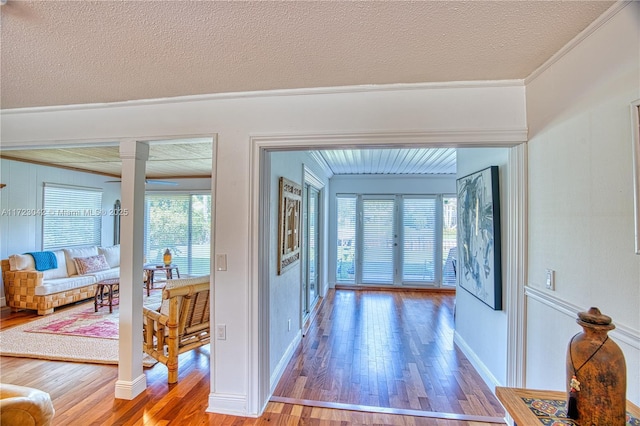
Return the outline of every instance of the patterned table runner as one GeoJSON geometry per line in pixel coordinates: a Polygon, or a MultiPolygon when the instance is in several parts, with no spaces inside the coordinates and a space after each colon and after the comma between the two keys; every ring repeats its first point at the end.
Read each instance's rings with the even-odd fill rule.
{"type": "MultiPolygon", "coordinates": [[[[542,399],[522,397],[522,400],[531,411],[539,420],[542,425],[557,426],[567,425],[580,426],[574,420],[567,418],[566,401],[562,400],[542,399]]],[[[632,416],[631,413],[627,412],[626,421],[626,426],[640,426],[640,419],[632,416]]]]}

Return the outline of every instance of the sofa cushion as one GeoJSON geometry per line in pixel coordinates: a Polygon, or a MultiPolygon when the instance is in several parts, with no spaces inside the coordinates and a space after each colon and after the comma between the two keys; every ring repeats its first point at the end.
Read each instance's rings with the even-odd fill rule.
{"type": "Polygon", "coordinates": [[[53,252],[56,257],[58,267],[54,269],[50,269],[42,272],[44,280],[64,278],[68,277],[68,273],[65,258],[65,252],[62,250],[57,250],[53,252]]]}
{"type": "Polygon", "coordinates": [[[83,257],[75,257],[74,259],[78,275],[83,275],[106,270],[110,269],[109,265],[104,255],[100,254],[95,256],[83,257]]]}
{"type": "MultiPolygon", "coordinates": [[[[166,284],[164,288],[169,289],[198,284],[210,282],[210,276],[208,275],[190,278],[169,279],[166,284]]],[[[160,308],[160,313],[163,315],[169,315],[169,299],[163,299],[160,308]]]]}
{"type": "Polygon", "coordinates": [[[31,255],[27,254],[17,254],[9,256],[10,271],[35,271],[35,264],[34,259],[31,255]]]}
{"type": "Polygon", "coordinates": [[[74,258],[79,257],[86,257],[95,256],[99,254],[97,246],[88,246],[86,247],[75,248],[67,249],[63,249],[66,257],[66,264],[67,272],[69,277],[77,274],[76,264],[75,266],[74,258]]]}
{"type": "Polygon", "coordinates": [[[35,294],[41,296],[52,294],[64,291],[71,290],[96,283],[96,278],[92,275],[84,275],[78,276],[61,278],[44,280],[42,285],[36,286],[34,290],[35,294]]]}
{"type": "Polygon", "coordinates": [[[95,276],[96,282],[104,280],[109,279],[119,278],[120,273],[120,269],[121,268],[117,267],[116,268],[112,268],[107,270],[99,271],[88,274],[87,275],[95,276]]]}
{"type": "Polygon", "coordinates": [[[108,264],[111,268],[120,267],[120,245],[115,245],[110,247],[98,247],[98,252],[104,255],[108,264]]]}

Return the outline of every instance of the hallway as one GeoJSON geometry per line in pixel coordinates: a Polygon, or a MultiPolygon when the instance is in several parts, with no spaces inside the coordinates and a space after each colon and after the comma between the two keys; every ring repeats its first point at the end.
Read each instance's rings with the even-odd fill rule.
{"type": "Polygon", "coordinates": [[[419,411],[428,417],[447,418],[453,415],[460,420],[472,420],[470,416],[483,416],[485,422],[503,419],[504,412],[500,404],[464,355],[454,344],[454,294],[416,291],[331,290],[276,387],[272,401],[294,403],[301,400],[350,405],[344,408],[376,411],[375,407],[382,407],[400,413],[419,411]]]}

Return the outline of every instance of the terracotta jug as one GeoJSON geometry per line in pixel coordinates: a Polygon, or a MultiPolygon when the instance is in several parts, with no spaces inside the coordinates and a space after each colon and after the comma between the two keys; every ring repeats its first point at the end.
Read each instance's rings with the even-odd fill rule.
{"type": "Polygon", "coordinates": [[[583,332],[576,334],[571,340],[568,347],[566,361],[568,399],[568,416],[576,420],[582,426],[626,426],[626,366],[624,356],[618,345],[608,337],[608,332],[616,327],[611,321],[611,317],[601,314],[598,308],[593,307],[587,312],[579,312],[577,322],[583,328],[583,332]]]}

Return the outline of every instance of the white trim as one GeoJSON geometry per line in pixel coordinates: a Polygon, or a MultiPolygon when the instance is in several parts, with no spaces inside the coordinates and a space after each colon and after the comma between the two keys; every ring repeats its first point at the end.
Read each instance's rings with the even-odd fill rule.
{"type": "Polygon", "coordinates": [[[209,394],[209,404],[206,410],[207,412],[246,417],[258,417],[258,416],[247,411],[247,401],[244,395],[217,393],[213,392],[209,394]]]}
{"type": "Polygon", "coordinates": [[[634,179],[633,183],[634,189],[634,202],[635,236],[635,253],[640,255],[640,99],[631,102],[630,108],[632,129],[632,145],[633,165],[634,179]]]}
{"type": "Polygon", "coordinates": [[[54,111],[87,110],[99,108],[122,107],[163,104],[235,99],[286,96],[317,95],[326,95],[348,93],[395,91],[405,91],[433,89],[478,88],[511,87],[524,87],[524,80],[520,79],[511,80],[464,81],[444,82],[412,83],[406,84],[402,83],[394,84],[338,86],[313,88],[265,90],[256,91],[234,92],[184,96],[104,103],[85,104],[7,109],[2,110],[2,114],[25,113],[34,113],[54,111]]]}
{"type": "Polygon", "coordinates": [[[506,386],[515,387],[524,387],[526,380],[526,308],[524,290],[527,274],[527,247],[528,241],[527,224],[527,205],[528,147],[526,143],[517,146],[509,150],[508,169],[509,193],[507,211],[507,223],[509,231],[507,233],[507,241],[508,249],[506,298],[507,310],[507,359],[506,386]]]}
{"type": "MultiPolygon", "coordinates": [[[[556,310],[572,318],[577,318],[577,313],[587,311],[587,309],[572,304],[564,300],[559,298],[550,292],[541,290],[530,286],[525,286],[525,292],[526,296],[556,310]]],[[[618,323],[614,323],[616,328],[608,333],[614,338],[636,349],[640,349],[640,330],[635,330],[630,327],[618,323]]]]}
{"type": "MultiPolygon", "coordinates": [[[[211,217],[210,230],[210,292],[209,296],[210,310],[210,315],[209,320],[211,325],[215,330],[216,322],[216,271],[215,267],[216,243],[216,208],[217,204],[216,200],[218,180],[217,177],[217,163],[218,135],[214,133],[211,137],[212,147],[211,179],[210,192],[211,197],[210,208],[211,217]]],[[[215,378],[218,377],[216,370],[219,366],[216,360],[217,343],[215,339],[210,339],[210,390],[212,395],[215,391],[215,378]]]]}
{"type": "Polygon", "coordinates": [[[619,0],[607,10],[587,27],[566,44],[545,62],[524,79],[524,84],[525,86],[529,84],[566,55],[582,43],[582,42],[606,23],[621,10],[629,4],[633,2],[633,0],[619,0]]]}
{"type": "MultiPolygon", "coordinates": [[[[187,141],[190,143],[205,143],[209,141],[193,142],[194,139],[211,139],[212,133],[207,134],[169,134],[133,137],[125,136],[110,138],[97,138],[88,140],[83,137],[60,140],[41,139],[26,141],[2,141],[2,150],[5,151],[47,147],[53,149],[88,147],[96,147],[119,146],[121,140],[127,140],[143,142],[152,145],[163,145],[178,141],[187,141]]],[[[4,109],[1,114],[5,114],[4,109]]]]}
{"type": "Polygon", "coordinates": [[[478,358],[476,354],[467,344],[456,330],[454,333],[454,342],[459,348],[478,372],[481,377],[493,393],[496,386],[502,386],[496,378],[482,361],[478,358]]]}
{"type": "Polygon", "coordinates": [[[346,148],[353,149],[356,144],[359,148],[372,147],[379,148],[383,147],[402,148],[427,147],[431,146],[446,147],[511,147],[527,141],[528,128],[492,129],[455,129],[419,130],[412,131],[392,132],[329,133],[319,134],[285,134],[253,135],[250,140],[259,142],[262,147],[283,150],[290,150],[299,149],[310,150],[329,147],[334,148],[346,148]]]}
{"type": "Polygon", "coordinates": [[[322,155],[317,151],[310,151],[309,154],[319,166],[323,171],[327,179],[330,179],[334,174],[332,170],[322,155]]]}
{"type": "Polygon", "coordinates": [[[144,373],[131,381],[117,380],[115,384],[115,398],[118,399],[132,400],[143,392],[145,391],[147,383],[146,380],[146,376],[144,373]]]}
{"type": "Polygon", "coordinates": [[[319,191],[323,189],[325,185],[320,179],[307,165],[303,163],[303,171],[304,177],[303,182],[308,183],[312,186],[319,191]]]}
{"type": "MultiPolygon", "coordinates": [[[[260,254],[269,252],[268,238],[264,234],[269,228],[269,215],[261,213],[269,211],[269,183],[266,156],[270,150],[311,150],[330,146],[352,148],[356,145],[367,146],[379,146],[384,145],[393,147],[432,146],[486,147],[491,146],[513,147],[527,141],[527,128],[520,129],[470,130],[447,130],[406,132],[379,132],[324,134],[271,134],[250,136],[249,193],[249,235],[247,309],[248,336],[247,371],[247,406],[252,415],[259,415],[268,401],[270,380],[269,369],[269,302],[268,261],[267,257],[260,258],[260,254]],[[261,184],[267,187],[262,189],[261,184]]],[[[516,226],[508,232],[521,232],[516,226]]],[[[515,265],[516,270],[523,265],[515,265]]]]}
{"type": "Polygon", "coordinates": [[[289,345],[285,352],[283,356],[274,370],[271,376],[270,381],[270,397],[278,383],[284,372],[289,362],[293,356],[298,346],[301,342],[302,338],[302,330],[298,330],[298,332],[295,337],[289,345]]]}

